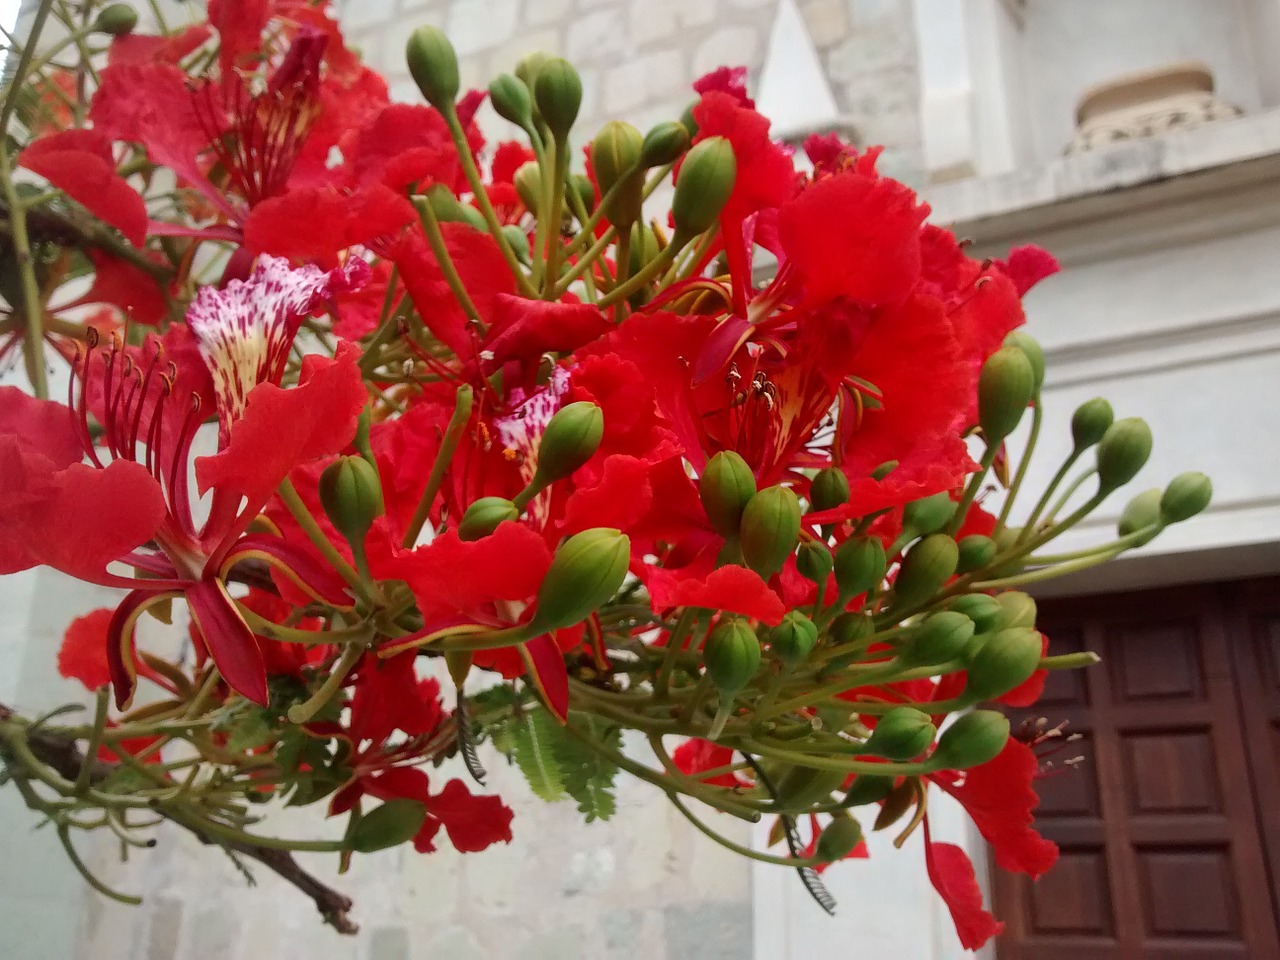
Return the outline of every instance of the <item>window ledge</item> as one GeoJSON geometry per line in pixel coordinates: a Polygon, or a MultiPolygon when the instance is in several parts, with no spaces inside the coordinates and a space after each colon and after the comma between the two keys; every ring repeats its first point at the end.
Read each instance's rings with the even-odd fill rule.
{"type": "Polygon", "coordinates": [[[1038,168],[939,184],[922,188],[921,195],[933,206],[933,222],[951,224],[957,233],[985,243],[1016,239],[1045,229],[1109,219],[1158,202],[1266,180],[1280,180],[1280,111],[1272,111],[1061,158],[1038,168]]]}

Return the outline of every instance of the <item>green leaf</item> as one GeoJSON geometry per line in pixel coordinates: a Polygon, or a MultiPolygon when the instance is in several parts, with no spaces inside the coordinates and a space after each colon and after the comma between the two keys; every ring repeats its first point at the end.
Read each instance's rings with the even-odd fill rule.
{"type": "MultiPolygon", "coordinates": [[[[617,810],[613,784],[619,769],[611,761],[574,737],[563,735],[557,746],[563,770],[565,790],[577,801],[578,808],[588,823],[597,820],[609,820],[617,810]]],[[[569,719],[574,729],[583,735],[616,751],[621,751],[621,729],[594,715],[574,712],[569,719]]]]}
{"type": "Polygon", "coordinates": [[[545,709],[537,708],[527,714],[523,723],[518,726],[515,732],[514,757],[534,793],[544,800],[553,801],[561,799],[565,792],[563,776],[556,746],[565,736],[549,713],[545,709]]]}

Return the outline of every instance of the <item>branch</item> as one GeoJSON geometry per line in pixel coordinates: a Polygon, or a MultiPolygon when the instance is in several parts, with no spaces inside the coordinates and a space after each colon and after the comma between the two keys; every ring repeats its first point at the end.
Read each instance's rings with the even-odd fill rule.
{"type": "MultiPolygon", "coordinates": [[[[213,838],[196,827],[168,817],[161,806],[154,811],[192,834],[203,844],[219,846],[259,862],[312,899],[324,920],[341,934],[352,935],[358,932],[358,926],[348,916],[354,905],[351,899],[326,885],[300,866],[291,852],[213,838]]],[[[66,780],[75,781],[86,761],[75,740],[49,731],[27,729],[27,745],[36,757],[66,780]]],[[[104,781],[116,770],[118,764],[93,759],[89,780],[95,784],[104,781]]],[[[15,711],[0,703],[0,721],[16,719],[15,711]]]]}

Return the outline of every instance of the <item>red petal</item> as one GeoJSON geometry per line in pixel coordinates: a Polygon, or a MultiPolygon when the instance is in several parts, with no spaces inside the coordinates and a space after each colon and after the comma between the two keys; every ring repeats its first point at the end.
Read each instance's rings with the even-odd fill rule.
{"type": "Polygon", "coordinates": [[[133,265],[97,249],[90,249],[88,254],[95,267],[94,280],[89,290],[76,303],[107,303],[118,307],[130,321],[149,326],[156,326],[169,310],[162,288],[155,278],[133,265]]]}
{"type": "Polygon", "coordinates": [[[109,683],[112,677],[107,655],[108,633],[114,610],[105,607],[73,620],[66,630],[58,655],[57,663],[59,673],[65,677],[78,680],[88,689],[93,691],[109,683]]]}
{"type": "Polygon", "coordinates": [[[170,36],[158,36],[133,33],[113,39],[108,50],[108,65],[154,62],[176,64],[201,45],[211,36],[212,30],[208,24],[197,24],[170,36]]]}
{"type": "MultiPolygon", "coordinates": [[[[733,750],[710,741],[695,738],[684,741],[672,754],[672,760],[681,771],[691,776],[731,764],[733,760],[733,750]]],[[[712,785],[731,787],[742,786],[732,773],[724,773],[710,778],[699,778],[701,782],[712,785]]]]}
{"type": "Polygon", "coordinates": [[[569,693],[567,671],[562,652],[551,635],[545,634],[518,646],[520,654],[526,666],[528,678],[533,682],[543,702],[560,723],[567,723],[569,693]]]}
{"type": "Polygon", "coordinates": [[[744,106],[735,94],[710,89],[692,109],[699,128],[695,141],[699,142],[711,136],[724,136],[732,145],[736,162],[736,176],[732,193],[721,215],[724,220],[737,222],[763,209],[780,206],[794,194],[796,187],[796,174],[789,154],[769,138],[769,120],[749,106],[744,106]]]}
{"type": "Polygon", "coordinates": [[[494,300],[494,310],[485,349],[494,356],[485,363],[495,368],[509,360],[537,361],[544,352],[570,352],[614,329],[614,325],[595,307],[589,304],[535,301],[500,293],[494,300]]]}
{"type": "Polygon", "coordinates": [[[981,892],[971,862],[963,849],[952,844],[929,842],[926,826],[926,863],[929,877],[934,887],[946,904],[952,916],[962,946],[969,951],[978,949],[1003,930],[1005,926],[984,909],[981,892]]]}
{"type": "Polygon", "coordinates": [[[130,243],[140,247],[146,240],[147,210],[142,196],[117,174],[108,139],[95,130],[69,130],[41,138],[22,151],[18,158],[19,164],[36,173],[83,205],[98,218],[119,229],[130,243]]]}
{"type": "Polygon", "coordinates": [[[497,842],[509,843],[513,838],[511,827],[513,813],[497,796],[473,795],[461,780],[455,779],[448,782],[442,791],[427,802],[428,812],[442,822],[454,847],[461,852],[478,852],[497,842]]]}
{"type": "Polygon", "coordinates": [[[567,535],[595,527],[616,528],[625,532],[641,519],[649,509],[653,501],[653,490],[648,476],[654,465],[630,456],[617,455],[606,458],[600,482],[588,487],[579,487],[567,499],[561,524],[561,532],[567,535]]]}
{"type": "Polygon", "coordinates": [[[253,251],[284,257],[296,263],[314,263],[332,265],[340,251],[387,236],[397,236],[404,226],[417,218],[407,198],[379,184],[351,193],[345,194],[330,186],[297,188],[257,204],[246,219],[244,227],[245,245],[253,251]],[[307,223],[307,230],[298,229],[299,223],[307,223]]]}
{"type": "Polygon", "coordinates": [[[759,620],[769,625],[779,624],[787,609],[760,576],[753,571],[737,565],[727,565],[716,570],[706,577],[682,577],[679,571],[653,570],[647,581],[653,606],[657,609],[682,606],[691,606],[736,613],[759,620]]]}
{"type": "Polygon", "coordinates": [[[238,693],[263,706],[268,704],[268,696],[265,667],[256,636],[249,628],[220,581],[201,581],[186,587],[184,594],[193,618],[208,651],[224,680],[238,693]]]}
{"type": "Polygon", "coordinates": [[[303,366],[302,380],[297,387],[285,389],[266,382],[251,390],[243,417],[232,425],[230,444],[217,454],[195,459],[195,469],[201,493],[213,488],[242,494],[249,502],[242,512],[254,516],[295,466],[344,449],[354,435],[357,420],[368,398],[357,362],[359,351],[354,345],[342,344],[335,359],[308,357],[303,366]]]}
{"type": "Polygon", "coordinates": [[[55,469],[61,469],[81,461],[84,455],[79,433],[70,410],[62,404],[32,397],[15,387],[2,386],[0,390],[0,435],[10,435],[33,448],[49,459],[55,469]]]}
{"type": "Polygon", "coordinates": [[[1023,296],[1040,281],[1059,272],[1060,264],[1052,254],[1033,244],[1027,244],[1010,250],[1007,260],[995,262],[997,267],[1007,274],[1013,282],[1019,296],[1023,296]]]}
{"type": "Polygon", "coordinates": [[[432,733],[439,725],[443,713],[439,699],[440,685],[434,678],[418,679],[415,669],[416,653],[409,651],[388,659],[380,659],[372,654],[367,655],[361,663],[355,679],[349,727],[355,741],[369,740],[376,744],[382,743],[397,730],[411,737],[432,733]]]}
{"type": "Polygon", "coordinates": [[[224,77],[232,77],[238,68],[252,68],[256,63],[262,42],[261,38],[271,12],[272,4],[269,0],[208,0],[208,18],[210,23],[219,33],[219,58],[221,73],[224,77]]]}

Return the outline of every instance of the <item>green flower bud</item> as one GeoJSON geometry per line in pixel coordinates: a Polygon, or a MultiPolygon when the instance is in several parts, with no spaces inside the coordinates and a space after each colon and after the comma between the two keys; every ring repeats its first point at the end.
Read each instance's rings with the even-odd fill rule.
{"type": "Polygon", "coordinates": [[[562,143],[566,142],[569,131],[577,118],[582,99],[581,79],[575,68],[565,59],[558,57],[550,57],[539,68],[533,86],[534,98],[542,118],[556,141],[562,143]]]}
{"type": "Polygon", "coordinates": [[[883,545],[877,537],[858,536],[849,538],[837,548],[834,558],[834,573],[839,592],[842,596],[851,597],[864,593],[881,583],[887,569],[887,560],[883,545]]]}
{"type": "Polygon", "coordinates": [[[458,62],[454,48],[443,31],[431,26],[422,26],[411,33],[406,45],[406,60],[412,77],[427,102],[441,110],[452,109],[457,97],[460,85],[458,62]]]}
{"type": "Polygon", "coordinates": [[[475,541],[493,533],[502,522],[518,519],[520,511],[509,499],[493,496],[481,498],[473,502],[466,510],[458,528],[459,539],[465,542],[475,541]]]}
{"type": "Polygon", "coordinates": [[[500,74],[490,82],[489,89],[490,101],[499,116],[523,128],[531,125],[532,113],[532,101],[529,89],[521,79],[511,74],[500,74]]]}
{"type": "Polygon", "coordinates": [[[811,619],[801,612],[792,610],[786,615],[780,624],[772,629],[769,634],[770,648],[773,654],[787,667],[795,667],[806,660],[816,643],[817,637],[817,629],[811,619]]]}
{"type": "Polygon", "coordinates": [[[549,483],[569,476],[592,457],[600,445],[604,427],[602,410],[591,401],[577,401],[560,408],[548,423],[539,444],[536,475],[542,483],[549,483]]]}
{"type": "Polygon", "coordinates": [[[1074,448],[1078,452],[1093,446],[1101,440],[1114,421],[1114,414],[1110,403],[1103,398],[1094,398],[1080,405],[1073,414],[1071,424],[1074,448]]]}
{"type": "Polygon", "coordinates": [[[876,467],[869,475],[872,480],[878,482],[883,480],[899,466],[899,460],[888,460],[876,467]]]}
{"type": "Polygon", "coordinates": [[[1002,607],[995,597],[984,594],[966,594],[955,598],[948,605],[948,610],[963,614],[974,622],[976,632],[981,633],[991,629],[997,621],[1002,611],[1002,607]]]}
{"type": "Polygon", "coordinates": [[[911,760],[931,747],[937,732],[928,714],[912,707],[903,706],[893,708],[882,716],[876,725],[872,734],[862,746],[860,752],[899,761],[911,760]]]}
{"type": "Polygon", "coordinates": [[[385,802],[359,818],[347,840],[347,846],[356,852],[369,853],[397,846],[410,840],[420,831],[426,819],[427,810],[421,802],[406,798],[397,798],[385,802]]]}
{"type": "Polygon", "coordinates": [[[862,833],[858,822],[850,816],[836,816],[819,836],[815,854],[818,859],[827,863],[839,861],[854,851],[862,840],[862,833]]]}
{"type": "Polygon", "coordinates": [[[827,579],[833,568],[834,560],[830,550],[825,544],[817,541],[806,541],[800,545],[797,555],[797,569],[802,576],[821,587],[826,584],[827,579]]]}
{"type": "Polygon", "coordinates": [[[502,226],[502,231],[518,260],[525,265],[529,265],[531,260],[529,239],[523,228],[515,224],[507,224],[502,226]]]}
{"type": "Polygon", "coordinates": [[[739,531],[739,539],[743,557],[747,565],[766,579],[778,572],[795,548],[799,535],[801,514],[798,499],[790,488],[775,485],[753,495],[743,511],[739,531]]]}
{"type": "Polygon", "coordinates": [[[539,164],[534,160],[530,160],[520,166],[513,176],[513,184],[521,201],[530,212],[537,212],[541,203],[542,179],[539,164]]]}
{"type": "Polygon", "coordinates": [[[703,656],[707,672],[717,689],[724,695],[731,696],[746,686],[755,675],[761,663],[761,653],[759,641],[755,632],[746,621],[739,619],[728,619],[720,623],[708,636],[704,645],[703,656]]]}
{"type": "Polygon", "coordinates": [[[321,475],[319,483],[319,496],[323,508],[336,529],[353,545],[362,544],[370,526],[383,511],[383,498],[379,476],[375,468],[361,456],[342,456],[327,466],[321,475]]]}
{"type": "Polygon", "coordinates": [[[899,656],[908,663],[915,665],[933,665],[947,663],[961,656],[975,633],[975,624],[967,615],[955,610],[949,610],[933,614],[926,619],[911,634],[899,651],[899,656]]]}
{"type": "Polygon", "coordinates": [[[995,542],[992,538],[981,535],[969,535],[959,540],[959,560],[957,568],[958,572],[965,573],[986,567],[994,561],[997,553],[997,547],[995,542]]]}
{"type": "Polygon", "coordinates": [[[1043,653],[1042,637],[1033,629],[1022,627],[1001,629],[976,647],[969,660],[966,694],[976,700],[989,700],[1008,692],[1026,681],[1038,667],[1043,653]]]}
{"type": "Polygon", "coordinates": [[[732,451],[721,451],[710,458],[699,480],[699,495],[712,527],[724,537],[730,537],[738,534],[744,512],[748,503],[756,493],[755,479],[751,469],[740,455],[732,451]]]}
{"type": "Polygon", "coordinates": [[[602,197],[618,187],[612,198],[605,204],[604,213],[610,223],[625,228],[640,218],[642,205],[643,177],[639,162],[643,140],[638,130],[630,124],[619,121],[610,121],[603,126],[590,146],[591,160],[602,197]]]}
{"type": "Polygon", "coordinates": [[[809,498],[812,510],[820,512],[836,508],[848,502],[850,494],[848,478],[840,468],[832,466],[821,469],[814,477],[810,485],[809,498]]]}
{"type": "Polygon", "coordinates": [[[850,808],[878,802],[886,798],[895,786],[895,777],[867,774],[858,774],[842,800],[842,806],[850,808]]]}
{"type": "Polygon", "coordinates": [[[595,188],[590,179],[585,174],[573,173],[568,178],[569,186],[576,195],[581,204],[581,208],[589,214],[593,210],[595,202],[595,188]]]}
{"type": "Polygon", "coordinates": [[[680,121],[681,125],[686,129],[690,138],[696,137],[699,131],[699,127],[693,115],[693,108],[700,102],[695,100],[689,103],[682,114],[680,121]]]}
{"type": "Polygon", "coordinates": [[[1015,346],[1005,346],[994,353],[983,365],[978,385],[979,423],[988,446],[994,446],[1015,430],[1034,394],[1035,376],[1031,362],[1023,351],[1015,346]]]}
{"type": "Polygon", "coordinates": [[[1035,600],[1028,594],[1018,591],[1007,591],[997,595],[996,600],[1000,607],[1000,613],[994,625],[997,630],[1016,627],[1031,628],[1036,624],[1037,606],[1035,600]]]}
{"type": "Polygon", "coordinates": [[[93,26],[94,31],[117,37],[124,36],[132,33],[138,23],[138,16],[135,10],[126,3],[114,3],[103,8],[96,17],[93,26]]]}
{"type": "Polygon", "coordinates": [[[1005,345],[1013,346],[1023,351],[1031,364],[1034,377],[1034,391],[1038,393],[1043,385],[1045,374],[1045,357],[1041,346],[1038,341],[1024,330],[1015,330],[1008,335],[1005,340],[1005,345]]]}
{"type": "Polygon", "coordinates": [[[957,505],[946,491],[910,503],[905,506],[903,516],[903,528],[922,536],[937,532],[943,528],[951,518],[957,505]]]}
{"type": "Polygon", "coordinates": [[[844,772],[803,766],[790,766],[776,782],[775,804],[777,809],[792,812],[804,812],[817,803],[826,802],[833,791],[841,787],[848,774],[844,772]]]}
{"type": "Polygon", "coordinates": [[[1153,440],[1150,428],[1142,418],[1125,418],[1115,422],[1106,432],[1098,445],[1096,453],[1097,473],[1100,491],[1109,492],[1131,481],[1145,464],[1150,456],[1153,440]]]}
{"type": "Polygon", "coordinates": [[[1159,533],[1164,524],[1161,507],[1163,492],[1158,488],[1151,488],[1132,497],[1121,513],[1117,525],[1118,536],[1128,536],[1151,526],[1150,533],[1139,538],[1134,546],[1142,546],[1154,539],[1159,533]]]}
{"type": "Polygon", "coordinates": [[[1203,511],[1209,504],[1212,497],[1212,485],[1210,480],[1205,474],[1198,472],[1187,472],[1179,475],[1172,480],[1164,492],[1160,502],[1160,511],[1165,523],[1182,522],[1203,511]]]}
{"type": "Polygon", "coordinates": [[[955,540],[944,534],[933,534],[917,542],[906,554],[902,561],[893,585],[894,606],[898,608],[915,606],[927,601],[943,587],[955,572],[959,556],[958,546],[955,540]]]}
{"type": "Polygon", "coordinates": [[[549,54],[539,51],[535,51],[524,56],[517,64],[513,72],[517,78],[523,82],[528,90],[534,90],[536,79],[542,68],[550,58],[549,54]]]}
{"type": "Polygon", "coordinates": [[[640,158],[640,166],[645,169],[672,163],[688,150],[691,136],[683,124],[673,121],[666,121],[655,126],[644,136],[640,158]]]}
{"type": "MultiPolygon", "coordinates": [[[[1022,528],[1010,527],[1005,527],[996,532],[994,538],[997,550],[997,557],[1015,550],[1022,528]]],[[[1020,572],[1026,567],[1025,558],[1003,562],[988,570],[988,575],[994,578],[1011,576],[1020,572]]]]}
{"type": "Polygon", "coordinates": [[[565,628],[581,622],[615,595],[626,576],[630,555],[630,539],[613,528],[593,528],[574,535],[561,544],[538,591],[536,608],[532,626],[542,631],[565,628]]]}
{"type": "Polygon", "coordinates": [[[995,758],[1003,749],[1009,737],[1010,727],[1008,718],[998,712],[989,710],[974,710],[959,717],[943,731],[931,760],[938,769],[964,770],[986,763],[995,758]]]}
{"type": "Polygon", "coordinates": [[[688,152],[678,173],[671,207],[676,233],[687,238],[704,233],[714,225],[732,192],[736,177],[736,159],[731,145],[725,137],[715,136],[698,143],[688,152]]]}
{"type": "Polygon", "coordinates": [[[873,615],[869,612],[845,611],[834,618],[828,628],[828,632],[831,642],[836,645],[843,646],[861,643],[877,631],[873,615]]]}
{"type": "Polygon", "coordinates": [[[629,258],[630,270],[632,275],[639,273],[642,268],[658,256],[661,250],[658,240],[652,228],[642,223],[638,222],[631,227],[631,246],[629,258]]]}

